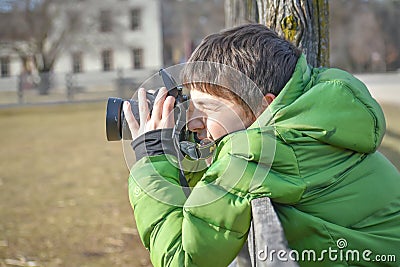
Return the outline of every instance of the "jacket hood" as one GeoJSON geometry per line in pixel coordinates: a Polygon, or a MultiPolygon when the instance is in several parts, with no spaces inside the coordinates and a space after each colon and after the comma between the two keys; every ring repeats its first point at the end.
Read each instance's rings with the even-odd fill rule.
{"type": "Polygon", "coordinates": [[[281,92],[269,106],[267,111],[262,114],[257,121],[257,124],[274,126],[278,135],[287,143],[298,141],[308,137],[324,143],[362,153],[373,153],[381,143],[385,130],[385,120],[382,110],[377,102],[373,99],[365,85],[349,73],[335,68],[312,68],[307,64],[304,54],[299,59],[294,72],[291,78],[281,92]]]}

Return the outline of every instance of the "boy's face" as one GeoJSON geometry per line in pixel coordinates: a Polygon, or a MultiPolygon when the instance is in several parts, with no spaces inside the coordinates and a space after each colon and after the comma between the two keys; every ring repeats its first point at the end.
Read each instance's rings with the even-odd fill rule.
{"type": "Polygon", "coordinates": [[[190,94],[191,99],[188,112],[188,121],[187,125],[190,131],[197,133],[197,137],[201,140],[206,141],[213,141],[227,134],[235,131],[244,129],[251,125],[252,121],[250,120],[241,106],[228,100],[192,89],[190,94]]]}

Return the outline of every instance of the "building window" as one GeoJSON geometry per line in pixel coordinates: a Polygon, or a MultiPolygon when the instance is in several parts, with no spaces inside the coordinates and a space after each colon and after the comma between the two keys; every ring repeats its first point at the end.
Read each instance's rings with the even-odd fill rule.
{"type": "Polygon", "coordinates": [[[133,64],[133,68],[135,69],[139,69],[143,68],[143,49],[139,48],[136,48],[132,50],[133,64]]]}
{"type": "Polygon", "coordinates": [[[140,29],[141,23],[141,9],[137,8],[133,9],[132,9],[130,13],[131,21],[131,30],[136,30],[140,29]]]}
{"type": "Polygon", "coordinates": [[[81,73],[83,70],[82,65],[83,67],[83,57],[81,52],[76,52],[72,54],[72,69],[73,73],[81,73]]]}
{"type": "Polygon", "coordinates": [[[103,32],[108,32],[112,31],[112,17],[111,10],[101,10],[100,13],[100,31],[103,32]]]}
{"type": "Polygon", "coordinates": [[[10,75],[10,58],[8,57],[1,57],[0,60],[0,65],[1,77],[9,77],[10,75]]]}
{"type": "Polygon", "coordinates": [[[102,53],[102,57],[103,71],[111,71],[113,68],[113,55],[111,50],[104,50],[102,53]]]}

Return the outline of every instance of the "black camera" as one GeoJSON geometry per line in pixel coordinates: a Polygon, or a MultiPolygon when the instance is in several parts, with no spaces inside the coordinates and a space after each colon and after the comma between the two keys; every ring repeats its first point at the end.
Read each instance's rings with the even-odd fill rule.
{"type": "MultiPolygon", "coordinates": [[[[132,139],[131,134],[124,115],[123,109],[122,109],[124,101],[130,101],[132,111],[136,120],[140,123],[139,109],[137,100],[126,100],[119,98],[110,97],[107,102],[106,115],[106,133],[108,141],[117,141],[122,139],[128,140],[132,139]]],[[[173,96],[175,99],[175,106],[183,106],[186,110],[188,97],[182,93],[182,87],[177,85],[177,84],[173,77],[162,68],[159,73],[168,92],[168,96],[173,96]]],[[[153,93],[146,92],[146,97],[147,95],[150,115],[159,89],[153,93]]],[[[178,113],[183,111],[174,111],[175,120],[185,120],[185,118],[180,118],[178,113]]],[[[183,131],[185,121],[180,122],[180,131],[183,131]]]]}

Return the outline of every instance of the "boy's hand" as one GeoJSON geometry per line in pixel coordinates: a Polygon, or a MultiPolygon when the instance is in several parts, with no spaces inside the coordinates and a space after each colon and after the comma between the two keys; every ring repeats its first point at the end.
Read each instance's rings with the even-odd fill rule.
{"type": "Polygon", "coordinates": [[[174,120],[173,111],[175,100],[174,96],[167,96],[167,89],[163,86],[159,91],[154,102],[154,105],[151,116],[150,115],[146,96],[146,92],[144,88],[140,88],[138,91],[139,115],[140,119],[140,125],[136,120],[132,112],[131,107],[129,101],[125,101],[123,107],[124,114],[131,132],[132,138],[134,140],[143,133],[157,129],[170,128],[174,128],[174,120]]]}

